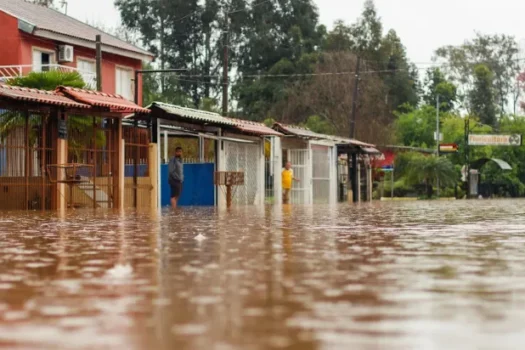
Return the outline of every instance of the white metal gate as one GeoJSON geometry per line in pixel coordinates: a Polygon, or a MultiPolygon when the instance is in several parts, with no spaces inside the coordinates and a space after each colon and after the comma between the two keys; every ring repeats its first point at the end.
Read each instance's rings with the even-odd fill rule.
{"type": "Polygon", "coordinates": [[[243,171],[245,174],[245,185],[234,189],[235,193],[232,203],[236,205],[252,205],[257,203],[259,199],[259,196],[264,196],[264,193],[259,193],[260,185],[260,167],[261,151],[259,146],[255,144],[248,144],[224,141],[225,148],[226,166],[225,165],[226,171],[243,171]]]}
{"type": "Polygon", "coordinates": [[[294,182],[291,193],[291,204],[310,204],[310,192],[311,186],[309,172],[309,161],[310,149],[295,149],[289,151],[289,160],[292,164],[292,168],[294,173],[294,177],[300,180],[299,182],[294,182]]]}
{"type": "Polygon", "coordinates": [[[330,169],[331,165],[331,148],[327,146],[316,145],[312,145],[312,180],[313,202],[316,204],[326,204],[330,203],[330,195],[331,187],[330,183],[331,179],[331,173],[330,169]]]}

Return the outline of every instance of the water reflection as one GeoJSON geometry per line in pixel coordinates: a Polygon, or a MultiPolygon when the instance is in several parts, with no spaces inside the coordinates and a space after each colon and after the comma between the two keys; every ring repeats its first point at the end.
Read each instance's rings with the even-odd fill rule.
{"type": "Polygon", "coordinates": [[[521,201],[474,201],[470,202],[373,203],[356,206],[315,207],[281,206],[216,211],[212,209],[188,209],[158,213],[77,211],[60,215],[36,213],[0,214],[0,348],[80,349],[85,348],[114,349],[370,349],[445,348],[516,349],[525,338],[525,266],[523,258],[525,222],[521,201]]]}

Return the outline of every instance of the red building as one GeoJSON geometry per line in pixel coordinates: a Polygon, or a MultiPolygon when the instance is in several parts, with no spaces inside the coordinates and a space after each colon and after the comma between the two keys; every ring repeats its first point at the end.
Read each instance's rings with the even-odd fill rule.
{"type": "MultiPolygon", "coordinates": [[[[120,95],[130,100],[134,98],[134,71],[140,69],[144,61],[149,62],[153,60],[153,55],[146,51],[55,10],[39,6],[20,0],[0,0],[0,82],[13,77],[25,75],[32,71],[60,70],[65,71],[77,70],[81,73],[89,87],[96,88],[95,40],[97,35],[101,35],[102,43],[102,88],[103,92],[120,95]]],[[[142,101],[142,93],[139,89],[139,101],[142,101]]]]}

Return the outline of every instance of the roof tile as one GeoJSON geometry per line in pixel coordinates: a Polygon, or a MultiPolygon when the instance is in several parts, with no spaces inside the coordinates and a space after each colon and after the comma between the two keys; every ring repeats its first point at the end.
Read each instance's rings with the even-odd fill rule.
{"type": "Polygon", "coordinates": [[[46,91],[15,86],[11,86],[0,84],[0,97],[6,97],[13,100],[39,103],[48,105],[52,105],[76,108],[90,108],[89,105],[77,102],[54,91],[46,91]]]}
{"type": "Polygon", "coordinates": [[[260,136],[283,136],[283,134],[279,132],[268,127],[262,123],[247,120],[228,118],[233,121],[238,129],[246,133],[252,134],[260,136]]]}
{"type": "Polygon", "coordinates": [[[93,106],[107,108],[112,112],[123,113],[142,113],[146,114],[150,113],[150,110],[141,107],[119,95],[114,95],[102,92],[93,91],[61,86],[57,88],[57,91],[69,97],[86,104],[93,106]]]}

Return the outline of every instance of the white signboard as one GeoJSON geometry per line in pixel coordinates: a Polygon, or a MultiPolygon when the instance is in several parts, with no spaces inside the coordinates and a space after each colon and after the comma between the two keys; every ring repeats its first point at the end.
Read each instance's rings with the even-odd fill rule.
{"type": "Polygon", "coordinates": [[[513,135],[481,135],[469,134],[468,141],[468,145],[481,146],[522,146],[522,136],[517,134],[513,135]]]}

